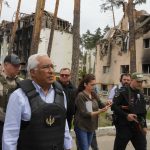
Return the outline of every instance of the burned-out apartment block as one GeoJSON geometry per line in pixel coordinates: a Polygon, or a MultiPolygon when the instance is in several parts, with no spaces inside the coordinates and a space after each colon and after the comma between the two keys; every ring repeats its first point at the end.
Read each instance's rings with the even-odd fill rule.
{"type": "MultiPolygon", "coordinates": [[[[55,66],[55,71],[58,72],[60,71],[60,68],[65,67],[71,67],[72,53],[72,24],[67,21],[60,18],[57,18],[57,22],[55,26],[54,36],[53,41],[51,55],[51,59],[52,59],[55,66]]],[[[27,62],[27,60],[29,56],[32,39],[32,34],[34,23],[34,19],[35,13],[29,14],[31,15],[21,13],[20,16],[21,16],[18,22],[18,27],[16,32],[13,51],[20,57],[22,61],[27,62]]],[[[53,14],[46,11],[45,10],[42,19],[42,24],[40,36],[40,40],[38,49],[38,53],[47,53],[48,46],[50,33],[53,19],[53,14]]],[[[0,61],[2,62],[4,58],[8,53],[8,49],[13,25],[13,22],[3,21],[0,25],[0,61]]]]}
{"type": "MultiPolygon", "coordinates": [[[[128,19],[127,15],[124,15],[118,26],[114,28],[112,28],[106,33],[104,37],[97,45],[97,51],[95,69],[96,79],[102,91],[109,91],[114,85],[119,84],[120,75],[123,73],[128,73],[129,71],[130,65],[130,61],[129,40],[128,23],[128,19]]],[[[136,11],[135,16],[135,22],[136,52],[136,64],[137,72],[143,73],[145,80],[145,81],[143,85],[145,95],[146,95],[150,96],[150,14],[149,14],[144,11],[136,11]]]]}

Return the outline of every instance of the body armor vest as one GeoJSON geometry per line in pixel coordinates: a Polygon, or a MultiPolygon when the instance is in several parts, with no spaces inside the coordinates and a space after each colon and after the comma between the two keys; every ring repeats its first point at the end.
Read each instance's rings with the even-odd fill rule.
{"type": "Polygon", "coordinates": [[[132,91],[131,89],[127,89],[129,90],[129,108],[130,112],[135,114],[139,115],[143,113],[146,113],[146,102],[144,98],[144,96],[141,92],[140,90],[132,91]]]}
{"type": "Polygon", "coordinates": [[[55,92],[55,94],[54,103],[48,103],[44,102],[36,91],[34,85],[33,85],[31,80],[25,80],[19,83],[19,84],[22,89],[26,94],[29,100],[29,101],[31,108],[31,117],[30,121],[22,121],[21,126],[17,150],[63,150],[64,144],[64,134],[65,130],[66,114],[66,110],[64,106],[64,96],[61,87],[57,84],[59,83],[54,83],[53,85],[55,92]]]}

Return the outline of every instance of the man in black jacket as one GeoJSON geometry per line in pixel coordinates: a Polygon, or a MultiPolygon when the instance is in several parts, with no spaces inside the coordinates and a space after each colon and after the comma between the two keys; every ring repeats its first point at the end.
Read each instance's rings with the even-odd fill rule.
{"type": "Polygon", "coordinates": [[[62,68],[60,71],[60,79],[58,80],[61,84],[66,95],[67,101],[67,119],[69,127],[70,130],[72,125],[72,121],[75,111],[75,99],[76,87],[70,82],[71,76],[71,70],[68,68],[62,68]]]}
{"type": "Polygon", "coordinates": [[[116,94],[113,100],[112,109],[113,110],[115,115],[115,119],[114,123],[116,128],[116,136],[114,144],[114,150],[125,150],[127,145],[130,140],[136,150],[146,150],[146,142],[147,144],[146,137],[147,128],[146,121],[146,103],[144,99],[144,96],[141,91],[142,85],[142,83],[144,79],[142,74],[138,73],[133,73],[131,76],[131,82],[129,87],[123,87],[119,89],[119,93],[116,94]]]}

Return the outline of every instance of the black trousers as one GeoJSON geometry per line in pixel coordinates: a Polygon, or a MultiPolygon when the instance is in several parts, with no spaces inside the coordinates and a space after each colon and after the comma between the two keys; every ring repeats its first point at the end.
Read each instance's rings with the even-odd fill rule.
{"type": "Polygon", "coordinates": [[[136,150],[147,150],[147,146],[146,135],[143,134],[136,126],[124,125],[115,125],[116,127],[116,136],[114,144],[114,149],[112,150],[125,150],[127,145],[130,140],[133,145],[135,149],[136,150]]]}
{"type": "Polygon", "coordinates": [[[2,140],[3,128],[4,123],[0,121],[0,150],[2,150],[2,140]]]}

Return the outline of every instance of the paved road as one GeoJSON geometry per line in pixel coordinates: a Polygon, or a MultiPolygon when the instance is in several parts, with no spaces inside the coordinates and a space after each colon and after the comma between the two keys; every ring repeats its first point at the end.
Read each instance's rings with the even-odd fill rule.
{"type": "MultiPolygon", "coordinates": [[[[115,136],[111,135],[113,136],[109,136],[105,135],[107,136],[101,136],[97,137],[98,143],[100,150],[113,150],[113,144],[115,136]]],[[[147,136],[147,141],[148,147],[147,145],[147,150],[150,150],[150,131],[149,129],[147,136]]],[[[129,143],[126,149],[127,150],[134,150],[134,149],[131,143],[129,143]]],[[[76,150],[76,146],[74,141],[73,148],[72,150],[76,150]]]]}

